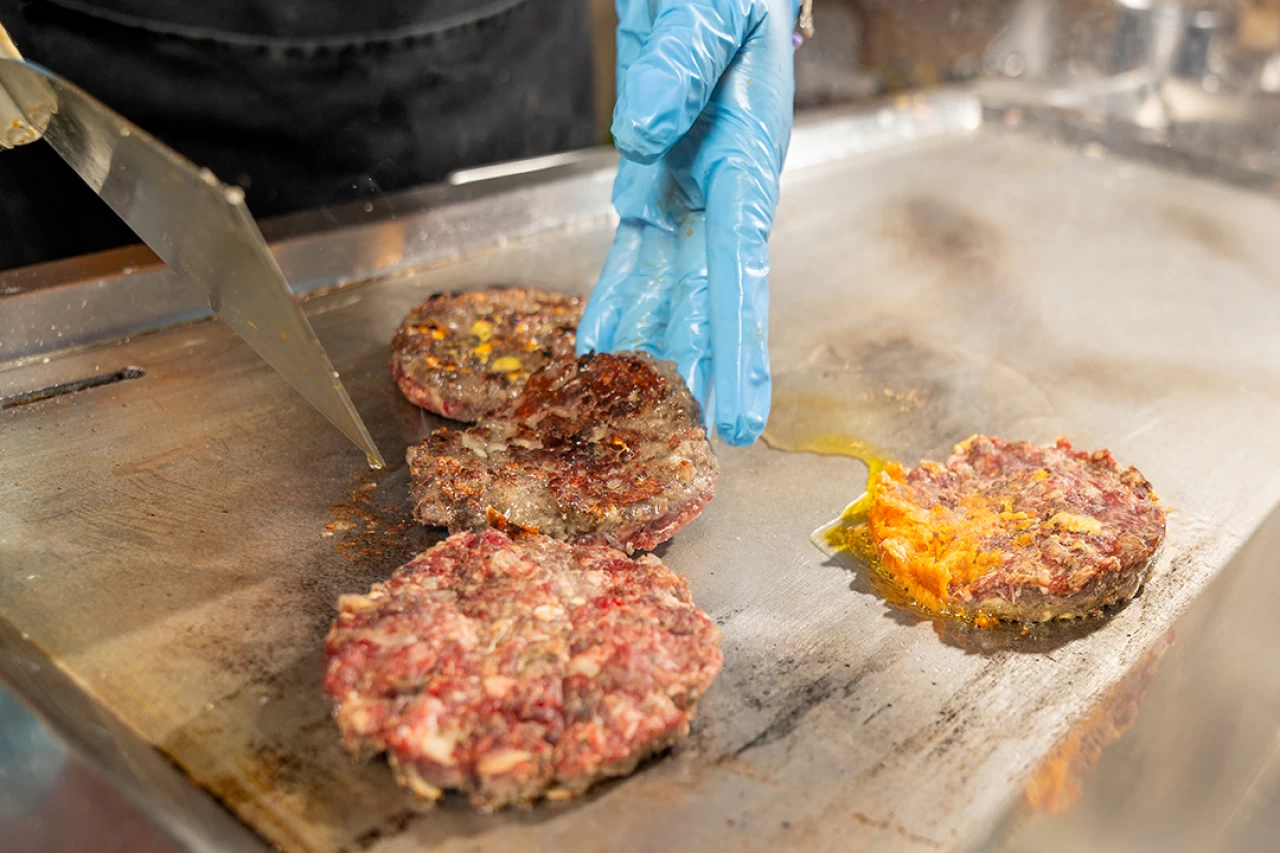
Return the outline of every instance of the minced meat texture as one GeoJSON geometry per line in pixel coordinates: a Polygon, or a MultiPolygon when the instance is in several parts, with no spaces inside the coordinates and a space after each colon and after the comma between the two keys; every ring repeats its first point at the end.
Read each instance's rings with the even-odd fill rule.
{"type": "Polygon", "coordinates": [[[492,288],[476,292],[437,294],[412,310],[401,323],[392,345],[391,372],[404,397],[422,408],[455,420],[473,421],[516,396],[530,375],[550,361],[573,356],[577,326],[583,310],[583,300],[532,288],[492,288]]]}
{"type": "Polygon", "coordinates": [[[600,542],[626,551],[650,550],[697,516],[712,497],[717,468],[696,403],[671,363],[657,361],[642,352],[616,355],[598,354],[552,363],[530,378],[520,396],[465,431],[441,429],[408,450],[416,517],[426,525],[448,526],[449,532],[511,526],[569,541],[600,542]]]}
{"type": "Polygon", "coordinates": [[[1052,448],[977,435],[958,445],[945,465],[925,461],[912,470],[889,464],[874,484],[868,522],[883,573],[928,610],[971,618],[1034,622],[1085,615],[1131,598],[1142,585],[1165,534],[1165,515],[1148,481],[1134,468],[1121,469],[1109,451],[1077,452],[1062,438],[1052,448]]]}
{"type": "Polygon", "coordinates": [[[493,529],[455,535],[412,560],[365,595],[344,595],[326,644],[328,663],[324,685],[348,750],[361,758],[385,752],[399,782],[424,799],[437,799],[446,788],[465,792],[474,806],[485,808],[579,795],[598,779],[631,773],[640,761],[686,736],[699,699],[722,667],[718,628],[691,602],[687,582],[650,555],[633,560],[613,549],[600,545],[575,546],[534,534],[512,539],[493,529]]]}

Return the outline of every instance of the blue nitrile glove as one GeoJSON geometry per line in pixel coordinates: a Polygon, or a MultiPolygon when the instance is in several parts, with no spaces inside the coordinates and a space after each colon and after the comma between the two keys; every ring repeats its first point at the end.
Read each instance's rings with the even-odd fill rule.
{"type": "Polygon", "coordinates": [[[799,0],[618,0],[618,97],[612,131],[623,157],[612,195],[622,222],[578,331],[578,352],[638,349],[672,361],[710,416],[712,405],[718,435],[732,445],[750,445],[764,429],[770,407],[771,383],[767,343],[769,240],[792,120],[794,83],[793,38],[799,0]]]}

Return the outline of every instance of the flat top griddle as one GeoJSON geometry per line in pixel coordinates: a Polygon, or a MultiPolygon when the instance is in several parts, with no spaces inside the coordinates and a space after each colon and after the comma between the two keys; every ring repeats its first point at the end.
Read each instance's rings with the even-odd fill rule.
{"type": "MultiPolygon", "coordinates": [[[[778,398],[769,436],[778,446],[836,432],[866,439],[906,462],[939,455],[976,430],[1047,442],[1060,434],[1141,468],[1170,509],[1168,540],[1145,592],[1110,620],[1024,637],[959,630],[891,607],[871,591],[862,567],[822,555],[808,537],[862,491],[867,469],[859,462],[772,449],[716,447],[722,467],[716,500],[660,553],[722,627],[726,668],[705,699],[692,736],[669,756],[576,802],[477,816],[455,797],[422,812],[381,763],[354,765],[343,752],[320,690],[323,640],[339,593],[362,591],[437,536],[409,522],[404,464],[377,475],[225,327],[201,322],[0,370],[0,396],[138,366],[145,375],[0,410],[0,614],[88,692],[270,842],[287,851],[547,851],[961,849],[983,836],[1055,741],[1150,647],[1280,498],[1280,254],[1280,207],[1274,198],[976,120],[929,134],[930,105],[915,101],[920,129],[879,147],[862,144],[868,128],[892,125],[892,113],[832,117],[799,134],[774,237],[771,329],[778,398]]],[[[519,240],[481,230],[483,206],[467,213],[471,256],[406,275],[309,299],[308,314],[378,442],[391,456],[440,423],[401,400],[387,373],[388,344],[401,315],[431,292],[517,282],[586,294],[612,237],[606,173],[586,183],[582,214],[519,240]]],[[[565,188],[519,190],[528,204],[565,188]]],[[[360,240],[388,236],[369,225],[360,240]]]]}

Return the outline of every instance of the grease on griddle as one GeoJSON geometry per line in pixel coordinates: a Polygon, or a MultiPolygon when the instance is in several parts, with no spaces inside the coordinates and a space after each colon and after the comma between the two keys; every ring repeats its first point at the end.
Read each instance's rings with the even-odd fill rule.
{"type": "Polygon", "coordinates": [[[366,831],[356,838],[350,848],[344,848],[338,853],[348,853],[348,851],[366,851],[372,848],[385,839],[392,838],[405,832],[411,823],[423,816],[422,810],[405,809],[390,816],[377,826],[366,831]]]}
{"type": "Polygon", "coordinates": [[[359,569],[387,573],[428,547],[437,537],[413,519],[408,493],[408,473],[404,464],[381,471],[355,468],[353,476],[356,483],[345,502],[332,505],[330,509],[332,520],[324,525],[323,537],[341,536],[333,545],[333,550],[359,569]]]}

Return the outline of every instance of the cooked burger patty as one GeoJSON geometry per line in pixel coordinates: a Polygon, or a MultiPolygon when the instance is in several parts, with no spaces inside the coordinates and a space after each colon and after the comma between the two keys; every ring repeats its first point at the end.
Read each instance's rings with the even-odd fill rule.
{"type": "Polygon", "coordinates": [[[929,610],[969,617],[1031,622],[1085,615],[1131,598],[1139,589],[1165,533],[1165,516],[1148,481],[1135,468],[1120,469],[1109,451],[1077,452],[1061,437],[1053,448],[977,435],[958,445],[945,465],[925,461],[912,470],[891,463],[878,477],[867,518],[883,572],[929,610]]]}
{"type": "Polygon", "coordinates": [[[639,761],[686,736],[699,699],[722,667],[718,628],[691,602],[687,582],[650,555],[633,560],[613,549],[599,545],[573,546],[543,536],[526,535],[513,540],[493,529],[455,535],[412,560],[365,595],[344,595],[326,644],[328,666],[324,684],[348,749],[361,758],[385,751],[400,783],[426,799],[437,799],[444,788],[466,791],[473,805],[486,808],[582,794],[597,779],[631,773],[639,761]]]}
{"type": "Polygon", "coordinates": [[[395,381],[406,398],[425,409],[455,420],[472,421],[514,397],[530,375],[549,361],[573,356],[576,330],[584,306],[581,299],[530,288],[493,288],[477,292],[437,294],[411,311],[402,322],[393,341],[391,368],[395,381]]]}
{"type": "Polygon", "coordinates": [[[530,378],[520,396],[465,431],[441,429],[407,451],[416,516],[425,524],[447,526],[451,532],[507,525],[569,541],[600,542],[626,551],[651,549],[696,517],[712,496],[717,467],[700,420],[699,407],[672,366],[639,352],[621,355],[597,354],[552,363],[530,378]]]}

